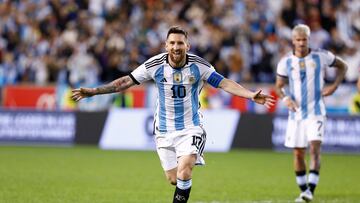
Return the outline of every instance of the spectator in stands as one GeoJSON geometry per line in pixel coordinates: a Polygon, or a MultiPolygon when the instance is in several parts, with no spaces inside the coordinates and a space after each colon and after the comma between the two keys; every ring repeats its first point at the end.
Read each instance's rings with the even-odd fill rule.
{"type": "MultiPolygon", "coordinates": [[[[315,42],[321,48],[336,40],[338,44],[343,44],[345,49],[350,48],[360,50],[359,46],[353,46],[355,32],[360,29],[359,12],[360,2],[347,0],[343,1],[306,1],[284,0],[283,5],[269,0],[263,1],[217,1],[211,0],[189,1],[121,1],[117,0],[99,1],[94,0],[84,1],[39,0],[17,1],[4,0],[0,5],[0,46],[3,51],[12,53],[13,63],[17,66],[16,73],[18,80],[13,82],[26,82],[44,84],[55,82],[60,69],[54,69],[54,64],[62,63],[72,55],[73,48],[86,46],[90,50],[86,53],[94,59],[100,68],[98,77],[99,82],[107,82],[122,75],[130,72],[128,63],[140,64],[146,58],[162,50],[162,42],[165,38],[164,33],[169,25],[180,24],[187,28],[193,37],[191,52],[200,55],[214,64],[220,63],[228,58],[228,50],[235,48],[241,53],[243,61],[242,71],[234,71],[234,67],[227,64],[225,72],[231,72],[232,77],[245,81],[266,82],[273,82],[274,78],[275,61],[282,56],[284,47],[279,46],[289,39],[289,30],[296,22],[315,22],[312,26],[315,42]],[[31,69],[42,74],[31,74],[41,76],[41,80],[34,77],[29,77],[28,65],[37,60],[46,68],[31,69]],[[335,29],[337,33],[337,40],[332,33],[335,29]],[[132,58],[136,55],[137,59],[132,58]]],[[[0,66],[4,71],[5,63],[3,59],[0,66]]]]}

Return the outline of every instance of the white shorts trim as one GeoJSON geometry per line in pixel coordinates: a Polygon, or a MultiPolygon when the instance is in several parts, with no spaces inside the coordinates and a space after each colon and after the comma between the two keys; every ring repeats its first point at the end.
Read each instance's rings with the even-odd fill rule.
{"type": "Polygon", "coordinates": [[[198,126],[193,127],[189,128],[179,131],[171,132],[172,133],[161,134],[155,135],[155,141],[158,155],[162,166],[165,171],[173,169],[177,167],[177,162],[179,157],[186,155],[197,154],[197,158],[196,165],[204,165],[205,163],[203,156],[203,151],[205,146],[206,140],[206,134],[202,127],[198,126]]]}
{"type": "Polygon", "coordinates": [[[307,147],[309,142],[312,141],[323,141],[326,118],[322,116],[317,116],[319,117],[315,117],[301,120],[295,120],[289,119],[287,125],[286,135],[285,140],[285,146],[291,148],[305,148],[307,147]]]}

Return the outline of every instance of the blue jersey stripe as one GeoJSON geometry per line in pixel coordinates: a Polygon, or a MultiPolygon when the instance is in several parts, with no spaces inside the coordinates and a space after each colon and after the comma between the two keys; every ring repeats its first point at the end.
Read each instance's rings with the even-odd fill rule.
{"type": "MultiPolygon", "coordinates": [[[[287,68],[289,83],[290,92],[290,96],[293,101],[295,101],[294,90],[294,84],[293,77],[291,73],[292,68],[291,63],[292,65],[292,60],[290,57],[288,60],[287,58],[286,65],[287,63],[287,68]]],[[[295,112],[289,111],[290,115],[290,118],[293,119],[294,119],[295,114],[293,113],[295,112]]]]}
{"type": "MultiPolygon", "coordinates": [[[[174,103],[175,119],[174,117],[175,123],[175,129],[177,130],[181,130],[185,128],[184,123],[184,105],[183,96],[186,96],[186,91],[185,86],[182,85],[182,81],[178,82],[177,83],[174,79],[176,77],[173,77],[173,81],[174,84],[172,88],[173,88],[173,93],[175,93],[175,95],[173,95],[174,99],[174,103]]],[[[173,69],[173,74],[176,73],[182,74],[181,70],[173,69]]]]}
{"type": "Polygon", "coordinates": [[[308,96],[307,89],[307,83],[306,66],[305,61],[302,57],[299,61],[300,72],[301,86],[301,106],[302,118],[305,119],[306,119],[308,114],[307,105],[307,94],[308,96]],[[304,65],[301,65],[302,64],[304,65]]]}
{"type": "Polygon", "coordinates": [[[217,88],[224,77],[218,73],[217,72],[213,72],[207,80],[208,83],[214,87],[217,88]]]}
{"type": "Polygon", "coordinates": [[[162,132],[166,132],[167,130],[166,121],[166,117],[165,98],[165,90],[164,85],[161,81],[164,77],[164,66],[162,66],[156,71],[155,76],[155,78],[159,92],[159,114],[159,131],[162,132]]]}
{"type": "Polygon", "coordinates": [[[319,55],[315,54],[317,55],[313,55],[313,60],[314,60],[316,65],[315,74],[315,86],[314,90],[315,102],[315,115],[321,115],[320,103],[321,95],[321,91],[320,84],[321,80],[320,78],[321,66],[320,59],[319,55]]]}
{"type": "Polygon", "coordinates": [[[191,92],[192,108],[192,112],[193,114],[192,119],[193,123],[195,126],[199,126],[200,124],[198,111],[199,107],[198,88],[200,80],[200,74],[199,67],[194,64],[193,63],[190,67],[190,70],[192,74],[194,74],[195,79],[195,83],[192,86],[191,92]]]}

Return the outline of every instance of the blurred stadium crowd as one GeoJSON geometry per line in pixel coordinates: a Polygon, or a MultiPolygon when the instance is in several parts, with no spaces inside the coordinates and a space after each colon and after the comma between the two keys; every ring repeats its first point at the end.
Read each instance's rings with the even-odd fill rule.
{"type": "MultiPolygon", "coordinates": [[[[9,84],[29,83],[43,85],[65,83],[72,86],[91,85],[110,81],[130,72],[149,57],[164,51],[164,42],[168,28],[173,25],[180,25],[186,28],[190,33],[191,52],[199,55],[210,61],[220,73],[238,82],[274,83],[277,62],[281,56],[291,50],[291,28],[297,23],[307,23],[312,29],[310,47],[315,48],[326,48],[343,57],[350,64],[345,82],[354,83],[358,77],[360,64],[360,1],[354,0],[201,0],[46,0],[0,0],[0,87],[9,84]]],[[[327,79],[331,81],[335,73],[328,70],[327,79]]]]}

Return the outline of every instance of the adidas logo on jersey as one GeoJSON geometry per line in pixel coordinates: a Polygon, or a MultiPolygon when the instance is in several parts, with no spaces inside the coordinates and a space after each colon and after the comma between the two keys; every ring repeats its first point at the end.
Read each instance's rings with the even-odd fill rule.
{"type": "Polygon", "coordinates": [[[164,78],[159,82],[163,83],[167,82],[166,78],[164,78]]]}

